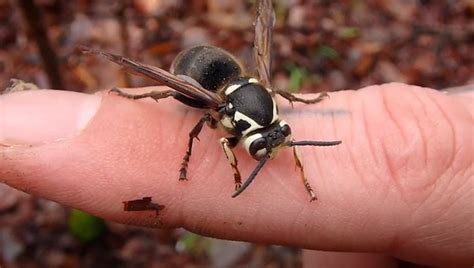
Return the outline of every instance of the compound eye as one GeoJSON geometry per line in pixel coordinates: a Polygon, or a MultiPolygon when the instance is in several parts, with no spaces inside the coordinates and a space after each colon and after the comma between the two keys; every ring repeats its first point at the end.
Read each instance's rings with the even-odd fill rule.
{"type": "Polygon", "coordinates": [[[282,126],[280,130],[281,130],[282,134],[286,137],[290,135],[291,134],[291,130],[289,126],[289,125],[286,124],[282,126]]]}
{"type": "Polygon", "coordinates": [[[251,143],[249,148],[249,152],[254,158],[259,159],[265,155],[266,151],[267,140],[264,138],[262,137],[255,140],[251,143]]]}

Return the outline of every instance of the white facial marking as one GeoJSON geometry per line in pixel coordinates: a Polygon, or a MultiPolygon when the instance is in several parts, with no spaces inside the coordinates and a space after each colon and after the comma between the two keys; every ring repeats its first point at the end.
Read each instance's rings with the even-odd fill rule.
{"type": "Polygon", "coordinates": [[[232,129],[234,128],[234,124],[233,126],[232,121],[230,117],[226,116],[224,116],[220,121],[220,122],[225,128],[232,129]]]}
{"type": "Polygon", "coordinates": [[[236,122],[242,120],[243,120],[249,123],[250,125],[251,126],[241,133],[244,135],[244,136],[250,132],[257,129],[263,128],[264,127],[260,125],[251,118],[242,113],[238,111],[236,111],[234,115],[234,120],[232,121],[236,122]]]}
{"type": "Polygon", "coordinates": [[[267,149],[265,148],[258,150],[255,155],[258,157],[262,157],[267,153],[267,149]]]}
{"type": "Polygon", "coordinates": [[[250,155],[250,153],[249,148],[253,141],[254,141],[259,138],[263,137],[263,135],[259,133],[243,138],[243,146],[250,155]]]}

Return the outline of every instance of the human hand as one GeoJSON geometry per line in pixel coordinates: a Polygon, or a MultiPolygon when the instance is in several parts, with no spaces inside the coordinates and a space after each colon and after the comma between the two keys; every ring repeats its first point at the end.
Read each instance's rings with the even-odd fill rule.
{"type": "MultiPolygon", "coordinates": [[[[280,100],[283,118],[291,125],[295,139],[342,140],[342,145],[326,148],[301,148],[306,174],[319,199],[311,203],[300,179],[289,148],[267,164],[250,187],[237,198],[230,198],[234,188],[232,172],[217,140],[225,133],[204,128],[193,148],[188,173],[188,181],[178,182],[178,170],[187,145],[188,133],[202,114],[169,99],[160,100],[159,105],[152,101],[134,101],[107,94],[88,95],[61,91],[29,91],[0,96],[0,181],[29,193],[89,212],[107,219],[125,223],[161,227],[183,227],[194,232],[219,238],[288,245],[311,249],[358,252],[374,252],[421,264],[440,265],[474,265],[472,228],[474,224],[472,183],[473,143],[473,117],[472,94],[463,96],[448,96],[433,90],[398,84],[389,84],[360,90],[331,93],[330,98],[316,105],[295,104],[295,110],[291,110],[284,100],[280,100]],[[154,202],[166,206],[157,217],[154,212],[123,212],[122,201],[141,198],[150,195],[154,202]]],[[[240,148],[236,153],[244,180],[257,163],[240,148]]],[[[321,253],[310,252],[321,261],[321,253]]],[[[147,87],[132,92],[153,90],[147,87]]],[[[308,253],[306,261],[315,261],[308,253]]]]}

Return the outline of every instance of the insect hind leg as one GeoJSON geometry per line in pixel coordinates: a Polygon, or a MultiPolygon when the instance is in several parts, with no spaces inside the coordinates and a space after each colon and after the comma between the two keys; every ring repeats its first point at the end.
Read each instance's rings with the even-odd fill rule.
{"type": "Polygon", "coordinates": [[[108,93],[112,92],[117,94],[118,96],[135,100],[145,98],[151,98],[157,101],[160,99],[166,98],[171,96],[175,98],[177,93],[176,92],[172,90],[156,91],[151,91],[146,93],[140,94],[132,94],[125,92],[120,89],[116,87],[113,87],[108,93]]]}
{"type": "Polygon", "coordinates": [[[146,93],[140,94],[131,94],[123,91],[118,88],[114,87],[109,92],[115,93],[119,96],[135,100],[145,98],[151,98],[157,101],[164,98],[171,97],[180,102],[188,106],[196,108],[209,108],[209,105],[205,102],[201,100],[190,98],[173,90],[155,91],[151,91],[146,93]]]}

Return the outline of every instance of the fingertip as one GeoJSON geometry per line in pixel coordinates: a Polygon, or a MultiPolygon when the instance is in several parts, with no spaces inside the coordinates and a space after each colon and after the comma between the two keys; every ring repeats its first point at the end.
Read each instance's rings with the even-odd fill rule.
{"type": "Polygon", "coordinates": [[[100,105],[101,97],[97,95],[91,95],[68,91],[48,90],[31,90],[27,91],[16,92],[4,95],[0,95],[0,144],[5,146],[22,145],[35,145],[42,144],[68,138],[76,135],[87,126],[88,122],[93,118],[100,105]]]}

